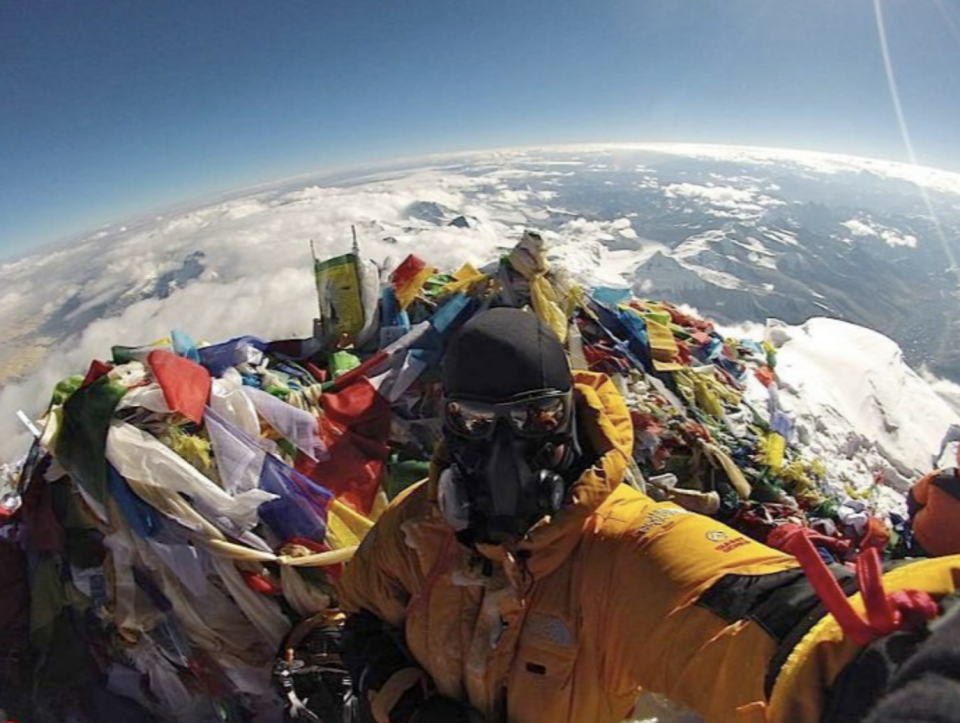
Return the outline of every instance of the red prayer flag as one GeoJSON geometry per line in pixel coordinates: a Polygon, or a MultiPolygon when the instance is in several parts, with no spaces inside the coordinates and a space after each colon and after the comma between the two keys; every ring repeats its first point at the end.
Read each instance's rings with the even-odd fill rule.
{"type": "Polygon", "coordinates": [[[147,360],[153,375],[162,389],[166,403],[171,410],[178,412],[197,424],[201,423],[211,388],[211,375],[203,366],[166,350],[154,350],[148,355],[147,360]]]}
{"type": "Polygon", "coordinates": [[[399,290],[414,281],[420,272],[422,272],[426,266],[425,262],[411,253],[392,273],[391,278],[395,289],[399,290]]]}
{"type": "Polygon", "coordinates": [[[81,389],[86,388],[92,384],[98,379],[108,373],[112,368],[112,366],[104,362],[97,360],[92,361],[84,379],[80,387],[81,389]]]}
{"type": "Polygon", "coordinates": [[[360,377],[344,388],[323,394],[320,401],[325,414],[320,417],[320,435],[330,457],[319,462],[300,454],[296,461],[296,469],[330,490],[339,499],[364,514],[370,514],[389,453],[387,443],[390,427],[390,406],[365,378],[360,377]]]}
{"type": "Polygon", "coordinates": [[[245,582],[250,589],[260,594],[272,596],[283,595],[282,589],[264,575],[247,571],[240,571],[245,582]]]}
{"type": "Polygon", "coordinates": [[[304,363],[304,366],[311,375],[319,382],[323,383],[328,380],[328,374],[325,370],[318,367],[313,363],[308,361],[304,363]]]}
{"type": "Polygon", "coordinates": [[[391,278],[398,303],[402,309],[406,309],[422,288],[434,271],[433,267],[428,267],[422,260],[411,254],[392,273],[391,278]]]}
{"type": "Polygon", "coordinates": [[[764,386],[768,387],[775,381],[775,373],[768,365],[763,365],[754,372],[756,377],[764,386]]]}

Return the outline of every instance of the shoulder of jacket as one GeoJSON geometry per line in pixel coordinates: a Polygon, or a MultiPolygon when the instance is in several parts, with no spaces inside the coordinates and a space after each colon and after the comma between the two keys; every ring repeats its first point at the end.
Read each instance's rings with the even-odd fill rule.
{"type": "Polygon", "coordinates": [[[389,527],[398,527],[409,520],[425,516],[429,513],[430,507],[427,480],[423,480],[408,487],[394,498],[376,521],[376,526],[382,529],[389,527]]]}
{"type": "Polygon", "coordinates": [[[656,501],[637,490],[625,484],[620,484],[604,501],[592,515],[593,520],[591,526],[596,536],[605,539],[619,537],[637,527],[652,509],[658,505],[656,501]]]}
{"type": "Polygon", "coordinates": [[[428,491],[428,479],[422,479],[406,488],[395,497],[390,503],[388,508],[399,507],[422,504],[427,501],[428,491]]]}

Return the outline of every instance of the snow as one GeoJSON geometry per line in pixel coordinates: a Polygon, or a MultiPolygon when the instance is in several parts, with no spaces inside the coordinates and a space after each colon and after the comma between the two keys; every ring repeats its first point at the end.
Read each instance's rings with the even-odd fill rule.
{"type": "MultiPolygon", "coordinates": [[[[777,349],[780,405],[797,421],[798,441],[810,452],[828,461],[832,479],[849,481],[856,490],[870,487],[878,474],[885,481],[878,493],[884,508],[897,503],[913,479],[935,466],[940,442],[951,426],[960,423],[960,417],[923,377],[905,364],[900,346],[882,334],[836,319],[814,318],[797,327],[774,321],[767,322],[766,336],[777,349]]],[[[767,392],[752,388],[753,394],[765,400],[767,392]]]]}
{"type": "Polygon", "coordinates": [[[771,229],[766,232],[768,237],[773,240],[781,243],[785,245],[794,246],[798,245],[796,233],[785,231],[771,229]]]}
{"type": "Polygon", "coordinates": [[[580,241],[582,242],[558,244],[549,250],[550,261],[565,268],[584,287],[602,286],[616,288],[627,288],[629,284],[624,275],[630,275],[654,252],[653,248],[644,251],[624,250],[610,251],[598,241],[580,241]]]}

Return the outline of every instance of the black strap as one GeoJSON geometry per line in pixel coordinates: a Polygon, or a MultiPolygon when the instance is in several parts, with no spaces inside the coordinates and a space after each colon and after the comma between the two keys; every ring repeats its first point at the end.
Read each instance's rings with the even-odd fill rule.
{"type": "MultiPolygon", "coordinates": [[[[768,664],[765,682],[765,693],[769,697],[777,677],[792,649],[826,612],[811,584],[800,568],[776,573],[757,575],[727,574],[719,580],[699,598],[696,605],[706,608],[729,623],[745,620],[753,621],[766,631],[780,645],[768,664]]],[[[856,591],[856,578],[852,571],[842,565],[834,564],[828,567],[848,596],[856,591]]]]}
{"type": "MultiPolygon", "coordinates": [[[[789,633],[780,640],[780,644],[775,654],[768,663],[764,687],[765,695],[769,698],[777,678],[782,668],[793,649],[819,620],[823,618],[827,613],[825,606],[820,602],[808,580],[804,577],[803,581],[812,595],[814,603],[797,621],[789,633]]],[[[845,594],[849,596],[857,592],[857,581],[853,572],[841,566],[830,566],[845,594]],[[837,568],[849,574],[842,577],[837,575],[837,568]]]]}
{"type": "Polygon", "coordinates": [[[957,475],[957,470],[953,468],[949,468],[941,471],[938,475],[931,480],[931,485],[935,486],[954,498],[960,500],[960,480],[957,475]]]}
{"type": "MultiPolygon", "coordinates": [[[[365,610],[347,617],[344,627],[342,642],[342,654],[344,662],[350,674],[354,691],[365,702],[369,691],[377,691],[399,670],[411,667],[419,667],[403,644],[400,632],[388,625],[371,613],[365,610]]],[[[405,723],[423,702],[425,694],[421,686],[416,685],[403,694],[390,714],[391,723],[405,723]]]]}

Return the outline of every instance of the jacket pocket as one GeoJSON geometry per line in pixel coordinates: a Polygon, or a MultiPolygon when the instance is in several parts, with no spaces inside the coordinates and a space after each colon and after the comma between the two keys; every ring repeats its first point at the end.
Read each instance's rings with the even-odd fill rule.
{"type": "Polygon", "coordinates": [[[513,669],[513,677],[525,687],[529,685],[531,690],[548,690],[554,692],[558,691],[571,683],[578,652],[578,641],[574,627],[561,618],[547,615],[533,613],[525,620],[513,669]]]}

